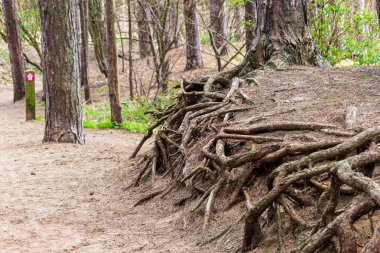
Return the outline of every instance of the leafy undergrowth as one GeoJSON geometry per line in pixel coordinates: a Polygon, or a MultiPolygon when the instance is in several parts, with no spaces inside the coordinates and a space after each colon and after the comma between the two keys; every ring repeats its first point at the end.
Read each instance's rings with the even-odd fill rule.
{"type": "Polygon", "coordinates": [[[93,129],[122,129],[136,133],[144,133],[148,130],[150,123],[156,120],[155,112],[167,108],[175,102],[175,97],[173,93],[168,95],[162,95],[157,98],[155,102],[147,99],[139,97],[132,101],[127,101],[122,104],[122,114],[123,122],[121,123],[111,122],[110,116],[111,114],[110,109],[110,105],[106,102],[94,105],[83,105],[83,114],[84,118],[83,122],[84,128],[93,129]],[[151,113],[145,113],[147,112],[153,112],[151,113]]]}
{"type": "MultiPolygon", "coordinates": [[[[84,104],[82,107],[83,113],[83,127],[89,129],[121,129],[136,133],[146,133],[151,123],[154,123],[157,119],[156,112],[164,110],[174,103],[176,95],[174,91],[169,94],[165,94],[159,95],[155,101],[151,101],[145,98],[139,97],[135,98],[135,100],[122,103],[122,115],[123,121],[122,123],[112,122],[110,118],[111,112],[109,103],[106,101],[100,103],[89,105],[84,104]]],[[[46,119],[41,115],[36,115],[36,121],[43,121],[46,119]]],[[[40,106],[45,106],[45,103],[40,103],[40,106]]]]}

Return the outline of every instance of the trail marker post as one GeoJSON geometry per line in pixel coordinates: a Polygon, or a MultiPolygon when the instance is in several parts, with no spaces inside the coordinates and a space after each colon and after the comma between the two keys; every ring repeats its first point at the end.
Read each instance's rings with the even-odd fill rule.
{"type": "Polygon", "coordinates": [[[26,100],[26,121],[35,120],[36,116],[35,109],[35,74],[34,70],[30,69],[29,69],[25,71],[26,95],[25,94],[26,100]]]}

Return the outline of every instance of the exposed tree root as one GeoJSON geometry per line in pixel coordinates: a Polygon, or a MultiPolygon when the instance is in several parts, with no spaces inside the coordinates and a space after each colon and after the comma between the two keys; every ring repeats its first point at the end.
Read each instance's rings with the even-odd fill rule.
{"type": "MultiPolygon", "coordinates": [[[[374,165],[380,162],[380,148],[377,143],[380,135],[380,126],[359,131],[324,123],[314,122],[274,121],[267,120],[272,116],[286,113],[290,111],[263,113],[252,118],[257,107],[252,106],[249,96],[243,92],[246,83],[243,77],[230,79],[235,71],[231,71],[194,81],[182,80],[181,85],[182,92],[176,105],[161,113],[161,119],[150,128],[133,153],[132,158],[137,155],[145,141],[151,137],[155,128],[162,127],[157,131],[153,148],[138,162],[141,167],[141,172],[131,185],[137,186],[149,177],[156,181],[161,177],[169,176],[173,179],[165,190],[151,193],[140,200],[137,205],[157,196],[163,197],[179,187],[187,187],[192,194],[175,203],[180,206],[190,199],[195,199],[191,211],[196,213],[200,209],[204,210],[203,229],[209,227],[214,212],[231,208],[237,203],[245,199],[247,212],[220,233],[200,245],[208,244],[226,234],[243,219],[244,229],[241,251],[246,252],[257,247],[264,238],[264,230],[271,226],[260,225],[263,214],[267,209],[267,220],[277,226],[279,245],[283,251],[285,246],[281,242],[287,232],[283,227],[283,217],[302,229],[305,240],[295,248],[293,252],[314,252],[329,244],[343,252],[356,252],[356,236],[352,226],[353,222],[366,213],[380,206],[380,187],[378,182],[371,178],[374,165]],[[360,192],[367,195],[353,201],[348,209],[337,209],[344,193],[346,204],[348,199],[354,199],[360,192]],[[304,206],[314,210],[314,220],[302,213],[304,206]],[[267,180],[265,189],[259,181],[264,176],[267,180]],[[261,187],[263,194],[255,194],[257,187],[261,187]],[[227,198],[222,207],[217,200],[227,198]]],[[[377,252],[380,232],[378,227],[362,252],[377,252]]],[[[351,128],[356,122],[351,109],[345,125],[351,128]]]]}

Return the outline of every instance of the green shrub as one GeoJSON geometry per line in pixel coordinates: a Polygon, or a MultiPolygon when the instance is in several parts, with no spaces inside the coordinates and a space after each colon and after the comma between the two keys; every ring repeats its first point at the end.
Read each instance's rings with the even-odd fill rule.
{"type": "Polygon", "coordinates": [[[379,54],[380,43],[378,37],[380,31],[380,27],[377,22],[376,14],[365,9],[359,12],[355,12],[356,7],[352,0],[314,0],[309,6],[309,16],[311,17],[310,28],[311,35],[313,40],[323,56],[333,65],[338,63],[345,59],[352,59],[356,65],[363,65],[376,64],[380,59],[380,52],[379,54]]]}

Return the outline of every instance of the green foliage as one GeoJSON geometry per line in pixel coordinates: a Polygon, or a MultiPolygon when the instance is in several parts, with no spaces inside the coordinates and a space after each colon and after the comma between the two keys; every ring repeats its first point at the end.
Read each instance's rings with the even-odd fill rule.
{"type": "Polygon", "coordinates": [[[9,62],[9,51],[7,50],[1,50],[1,51],[0,53],[2,58],[4,62],[9,62]]]}
{"type": "Polygon", "coordinates": [[[104,103],[96,105],[83,105],[83,114],[84,118],[83,123],[84,127],[90,129],[124,129],[131,132],[140,133],[146,133],[151,123],[157,120],[154,112],[162,110],[172,105],[175,101],[175,94],[170,94],[168,95],[164,95],[158,96],[155,102],[151,102],[145,98],[138,97],[133,101],[128,101],[122,104],[122,111],[123,123],[120,124],[115,122],[111,122],[110,117],[110,107],[108,103],[104,103]],[[151,112],[153,113],[146,114],[146,112],[151,112]]]}
{"type": "Polygon", "coordinates": [[[209,44],[211,41],[211,39],[209,35],[207,34],[202,34],[201,37],[201,44],[209,44]]]}
{"type": "Polygon", "coordinates": [[[41,115],[36,115],[36,119],[34,120],[38,121],[42,121],[41,122],[45,121],[45,117],[41,115]]]}
{"type": "Polygon", "coordinates": [[[376,14],[365,9],[359,12],[355,12],[356,6],[354,1],[350,0],[316,0],[309,4],[309,16],[311,17],[310,28],[312,38],[318,48],[326,59],[333,65],[337,64],[344,59],[352,59],[356,65],[363,65],[376,64],[380,59],[380,52],[379,54],[380,43],[377,36],[380,32],[380,27],[377,22],[376,14]]]}
{"type": "Polygon", "coordinates": [[[361,77],[363,78],[361,79],[366,80],[370,80],[372,77],[373,76],[365,75],[361,77]]]}

